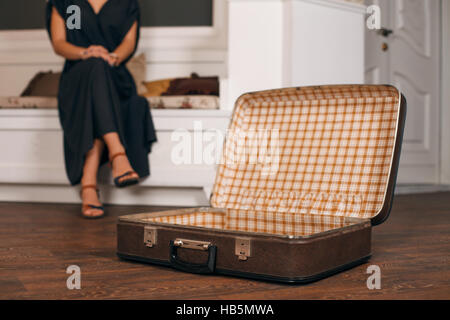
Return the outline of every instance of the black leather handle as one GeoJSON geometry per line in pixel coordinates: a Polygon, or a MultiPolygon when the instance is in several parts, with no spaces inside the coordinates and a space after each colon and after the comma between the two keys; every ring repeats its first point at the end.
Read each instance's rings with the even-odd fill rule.
{"type": "Polygon", "coordinates": [[[178,246],[175,246],[173,239],[170,242],[170,255],[169,260],[172,267],[181,271],[199,274],[209,274],[214,273],[216,260],[217,247],[212,245],[208,247],[208,259],[206,263],[202,264],[198,264],[186,262],[179,259],[177,254],[178,246]]]}

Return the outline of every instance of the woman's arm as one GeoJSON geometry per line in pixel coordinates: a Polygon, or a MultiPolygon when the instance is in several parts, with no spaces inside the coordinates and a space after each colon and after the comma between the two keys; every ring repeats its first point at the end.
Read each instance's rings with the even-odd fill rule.
{"type": "Polygon", "coordinates": [[[66,28],[64,19],[60,15],[57,10],[53,6],[51,21],[51,37],[52,43],[55,53],[69,60],[77,60],[86,59],[91,57],[95,57],[102,58],[106,61],[111,64],[113,63],[113,59],[108,55],[108,50],[101,46],[91,46],[87,48],[76,46],[66,41],[66,28]]]}
{"type": "Polygon", "coordinates": [[[51,37],[52,43],[55,53],[69,60],[78,60],[82,59],[86,52],[86,48],[76,46],[66,41],[66,36],[65,21],[60,15],[54,7],[52,11],[51,24],[51,37]]]}
{"type": "Polygon", "coordinates": [[[114,65],[119,65],[129,57],[133,52],[134,51],[137,39],[137,30],[138,26],[137,22],[135,22],[130,29],[124,38],[122,42],[116,49],[112,54],[112,56],[115,60],[114,65]]]}

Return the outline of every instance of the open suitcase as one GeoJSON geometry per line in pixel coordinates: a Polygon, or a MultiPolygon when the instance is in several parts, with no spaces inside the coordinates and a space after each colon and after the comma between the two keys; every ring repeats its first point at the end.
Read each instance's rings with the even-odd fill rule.
{"type": "Polygon", "coordinates": [[[219,165],[209,207],[181,209],[162,212],[137,214],[120,217],[117,226],[118,245],[117,252],[119,257],[172,267],[182,271],[205,274],[214,273],[293,283],[302,283],[316,280],[367,261],[371,254],[371,227],[383,222],[388,216],[392,205],[406,113],[406,100],[395,87],[381,85],[335,85],[278,89],[245,94],[238,99],[224,145],[222,159],[219,165]]]}

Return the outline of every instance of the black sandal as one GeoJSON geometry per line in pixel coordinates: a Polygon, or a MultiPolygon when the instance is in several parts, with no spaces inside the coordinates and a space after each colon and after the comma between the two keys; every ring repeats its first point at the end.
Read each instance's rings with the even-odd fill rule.
{"type": "MultiPolygon", "coordinates": [[[[97,206],[89,204],[82,204],[82,214],[83,218],[88,219],[97,219],[101,218],[105,216],[105,211],[103,206],[97,206]],[[88,210],[91,209],[99,210],[103,211],[103,214],[96,216],[89,216],[84,213],[88,210]]],[[[83,190],[88,189],[94,189],[96,190],[98,195],[99,195],[99,191],[96,185],[84,185],[86,186],[82,186],[80,192],[80,198],[82,195],[83,190]]]]}
{"type": "MultiPolygon", "coordinates": [[[[121,181],[120,180],[125,177],[134,174],[138,175],[135,171],[131,170],[119,176],[115,177],[114,178],[114,182],[117,188],[122,188],[138,184],[139,180],[139,178],[135,178],[125,179],[121,181]]],[[[126,154],[122,152],[123,153],[118,153],[112,156],[110,160],[111,169],[112,168],[114,159],[118,157],[119,156],[126,156],[126,154]]]]}

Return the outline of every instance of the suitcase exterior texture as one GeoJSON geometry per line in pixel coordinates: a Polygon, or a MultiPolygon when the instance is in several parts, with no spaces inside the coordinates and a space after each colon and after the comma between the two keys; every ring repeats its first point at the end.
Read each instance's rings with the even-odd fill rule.
{"type": "Polygon", "coordinates": [[[406,112],[406,101],[397,89],[391,86],[369,85],[335,85],[271,90],[245,94],[238,99],[224,145],[222,159],[218,169],[211,199],[211,207],[173,210],[164,212],[136,214],[120,217],[117,227],[118,236],[117,252],[119,257],[168,266],[187,272],[226,274],[273,281],[301,283],[316,280],[366,261],[371,255],[371,228],[388,217],[392,203],[406,112]]]}

